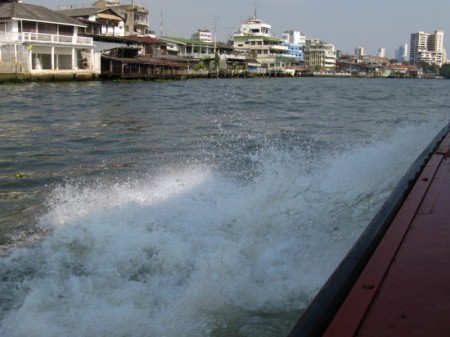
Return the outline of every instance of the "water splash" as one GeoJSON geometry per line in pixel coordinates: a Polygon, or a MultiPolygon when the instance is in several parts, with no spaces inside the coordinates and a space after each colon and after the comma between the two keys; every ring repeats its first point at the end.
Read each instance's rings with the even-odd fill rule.
{"type": "Polygon", "coordinates": [[[298,314],[312,298],[386,198],[396,183],[436,132],[436,123],[404,126],[388,139],[337,152],[331,148],[317,157],[302,149],[283,150],[275,146],[265,146],[250,159],[258,164],[258,174],[242,183],[202,165],[170,170],[159,176],[152,176],[111,184],[100,182],[88,184],[69,183],[54,190],[48,201],[48,210],[39,222],[48,230],[48,236],[31,248],[19,249],[0,261],[1,278],[0,287],[0,336],[196,336],[277,336],[285,334],[293,324],[298,314]]]}

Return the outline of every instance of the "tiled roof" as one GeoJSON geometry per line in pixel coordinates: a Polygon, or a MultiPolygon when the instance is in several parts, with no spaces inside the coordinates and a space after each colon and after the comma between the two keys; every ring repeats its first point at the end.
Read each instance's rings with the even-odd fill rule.
{"type": "Polygon", "coordinates": [[[65,25],[86,27],[85,25],[76,20],[71,18],[67,16],[42,6],[33,5],[13,2],[9,2],[5,3],[0,3],[0,19],[9,19],[26,20],[31,21],[52,23],[65,25]]]}

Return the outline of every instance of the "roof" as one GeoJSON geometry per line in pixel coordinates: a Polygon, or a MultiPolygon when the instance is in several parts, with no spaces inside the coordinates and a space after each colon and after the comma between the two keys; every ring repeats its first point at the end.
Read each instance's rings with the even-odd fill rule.
{"type": "Polygon", "coordinates": [[[98,13],[97,15],[99,18],[108,20],[117,21],[123,20],[122,18],[116,15],[102,12],[103,13],[98,13]]]}
{"type": "Polygon", "coordinates": [[[119,19],[119,18],[123,20],[122,16],[115,12],[113,9],[109,8],[104,8],[88,7],[86,8],[78,8],[70,9],[58,10],[58,12],[70,17],[74,18],[75,17],[85,17],[94,15],[103,16],[105,18],[104,16],[109,14],[118,17],[116,18],[111,17],[110,19],[119,19]]]}
{"type": "Polygon", "coordinates": [[[101,56],[106,59],[110,59],[124,63],[129,64],[138,64],[147,65],[164,66],[177,67],[181,68],[187,66],[183,63],[169,60],[154,59],[148,58],[122,58],[105,56],[101,56]]]}
{"type": "Polygon", "coordinates": [[[68,9],[58,10],[58,12],[71,17],[85,16],[94,15],[104,11],[104,9],[102,9],[94,7],[88,7],[84,8],[74,8],[68,9]]]}
{"type": "Polygon", "coordinates": [[[73,26],[85,27],[85,25],[80,22],[61,13],[54,11],[42,6],[33,5],[14,2],[9,2],[7,3],[0,3],[0,19],[7,19],[24,20],[38,22],[43,22],[50,23],[73,26]]]}
{"type": "Polygon", "coordinates": [[[407,69],[409,70],[414,69],[414,70],[418,68],[414,65],[400,64],[391,64],[387,66],[392,69],[407,69]]]}
{"type": "MultiPolygon", "coordinates": [[[[126,64],[138,64],[145,65],[166,66],[182,68],[187,67],[186,63],[178,60],[170,60],[158,59],[143,57],[131,57],[130,58],[131,54],[127,54],[128,57],[124,57],[112,56],[106,54],[102,54],[102,58],[111,60],[119,62],[126,64]]],[[[124,48],[114,48],[109,51],[112,51],[118,49],[134,51],[132,50],[136,50],[132,48],[124,48]]]]}
{"type": "Polygon", "coordinates": [[[161,39],[166,40],[172,42],[183,44],[199,45],[208,46],[212,46],[215,44],[211,42],[207,42],[199,40],[194,39],[190,39],[175,37],[167,37],[163,36],[165,37],[161,37],[161,39]]]}
{"type": "Polygon", "coordinates": [[[233,40],[240,41],[253,40],[257,41],[259,40],[275,42],[281,42],[281,39],[280,39],[276,37],[264,35],[234,35],[233,38],[233,40]]]}
{"type": "MultiPolygon", "coordinates": [[[[97,34],[82,33],[82,36],[91,37],[95,40],[93,41],[99,41],[113,43],[117,43],[130,45],[131,44],[135,44],[135,41],[129,39],[124,37],[118,36],[97,35],[95,35],[97,34]]],[[[92,24],[94,23],[89,23],[92,24]]]]}
{"type": "Polygon", "coordinates": [[[130,36],[124,36],[124,38],[130,40],[135,41],[140,43],[151,44],[155,44],[164,45],[167,43],[159,39],[151,37],[152,36],[140,36],[132,35],[130,36]]]}
{"type": "Polygon", "coordinates": [[[216,48],[225,49],[233,49],[232,47],[220,42],[215,42],[217,43],[211,42],[207,42],[199,40],[193,39],[188,39],[184,38],[174,37],[161,36],[160,39],[165,42],[170,42],[185,45],[196,45],[213,47],[215,43],[216,47],[216,48]]]}

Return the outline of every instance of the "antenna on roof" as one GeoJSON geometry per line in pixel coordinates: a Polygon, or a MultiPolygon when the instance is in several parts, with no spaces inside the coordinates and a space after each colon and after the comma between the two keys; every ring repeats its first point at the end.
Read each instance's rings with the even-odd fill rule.
{"type": "Polygon", "coordinates": [[[160,36],[163,36],[163,11],[161,11],[160,20],[160,36]]]}
{"type": "Polygon", "coordinates": [[[257,4],[256,0],[255,1],[255,13],[254,16],[256,20],[257,17],[257,4]]]}

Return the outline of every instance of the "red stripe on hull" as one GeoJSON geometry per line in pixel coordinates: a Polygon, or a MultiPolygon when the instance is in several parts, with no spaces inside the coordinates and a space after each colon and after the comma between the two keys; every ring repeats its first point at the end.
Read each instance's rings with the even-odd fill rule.
{"type": "Polygon", "coordinates": [[[450,157],[450,135],[446,136],[427,164],[409,195],[362,273],[323,336],[332,337],[359,336],[393,336],[397,337],[432,336],[450,336],[450,157]]]}

